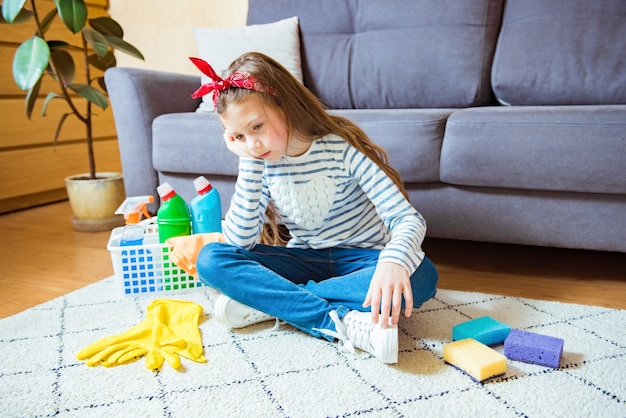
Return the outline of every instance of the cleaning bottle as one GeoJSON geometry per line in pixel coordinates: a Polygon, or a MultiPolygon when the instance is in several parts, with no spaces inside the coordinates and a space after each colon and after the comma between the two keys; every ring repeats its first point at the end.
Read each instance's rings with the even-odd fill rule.
{"type": "Polygon", "coordinates": [[[123,214],[126,222],[120,238],[120,246],[129,246],[140,245],[143,243],[144,233],[144,227],[139,224],[143,213],[149,219],[150,215],[147,211],[147,204],[153,203],[154,199],[152,195],[147,196],[139,196],[127,198],[116,210],[114,214],[123,214]]]}
{"type": "Polygon", "coordinates": [[[221,202],[219,193],[204,176],[200,176],[195,179],[193,183],[198,195],[191,200],[190,205],[190,209],[192,221],[192,230],[194,234],[203,233],[221,232],[221,202]]]}
{"type": "Polygon", "coordinates": [[[120,260],[122,264],[122,280],[123,290],[125,294],[145,293],[149,291],[155,282],[155,270],[153,254],[143,244],[145,231],[144,226],[140,223],[142,214],[149,218],[151,217],[147,210],[147,204],[153,203],[154,199],[152,195],[146,196],[128,197],[115,212],[117,214],[123,214],[127,223],[122,230],[120,238],[119,247],[126,247],[120,251],[120,260]]]}
{"type": "Polygon", "coordinates": [[[157,191],[162,200],[162,203],[157,213],[157,221],[160,243],[164,243],[169,238],[177,236],[191,235],[191,221],[189,208],[184,199],[175,192],[171,185],[164,183],[157,187],[157,191]]]}

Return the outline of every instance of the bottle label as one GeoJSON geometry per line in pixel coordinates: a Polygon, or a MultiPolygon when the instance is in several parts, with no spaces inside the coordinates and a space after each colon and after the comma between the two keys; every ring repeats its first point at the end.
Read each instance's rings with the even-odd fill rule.
{"type": "Polygon", "coordinates": [[[143,238],[135,239],[126,239],[122,238],[120,241],[120,246],[133,246],[142,245],[143,241],[143,238]]]}

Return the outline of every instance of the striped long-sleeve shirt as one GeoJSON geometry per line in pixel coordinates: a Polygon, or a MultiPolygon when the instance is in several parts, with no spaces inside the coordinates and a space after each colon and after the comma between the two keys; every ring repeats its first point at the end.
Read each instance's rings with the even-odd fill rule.
{"type": "Polygon", "coordinates": [[[382,250],[378,261],[390,261],[402,265],[412,274],[420,264],[424,256],[421,245],[426,232],[426,225],[422,216],[412,207],[389,177],[367,157],[338,136],[329,135],[313,142],[306,154],[295,157],[285,156],[276,162],[241,157],[236,188],[229,211],[226,215],[224,232],[227,242],[249,249],[257,243],[263,228],[265,211],[270,199],[291,235],[288,247],[320,249],[335,247],[368,248],[382,250]]]}

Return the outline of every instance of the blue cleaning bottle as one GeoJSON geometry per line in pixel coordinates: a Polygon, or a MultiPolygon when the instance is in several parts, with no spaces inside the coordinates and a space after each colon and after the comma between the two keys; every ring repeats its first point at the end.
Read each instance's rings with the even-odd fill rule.
{"type": "Polygon", "coordinates": [[[218,192],[204,176],[199,176],[194,181],[194,186],[198,194],[190,203],[190,208],[192,220],[192,229],[194,234],[203,233],[222,232],[221,200],[218,192]]]}

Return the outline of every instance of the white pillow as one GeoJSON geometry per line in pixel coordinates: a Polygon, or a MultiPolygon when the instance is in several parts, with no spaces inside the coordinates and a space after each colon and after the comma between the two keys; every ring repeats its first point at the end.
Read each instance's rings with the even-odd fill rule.
{"type": "MultiPolygon", "coordinates": [[[[250,25],[240,28],[194,28],[193,33],[197,45],[199,56],[210,64],[220,77],[225,76],[224,72],[232,62],[243,53],[253,51],[262,53],[275,59],[294,75],[302,83],[302,76],[299,34],[299,24],[297,16],[267,24],[250,25]]],[[[197,111],[213,112],[214,108],[211,95],[205,95],[202,102],[197,111]]],[[[202,75],[201,83],[204,84],[210,81],[208,76],[202,75]]]]}

